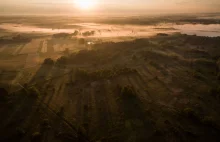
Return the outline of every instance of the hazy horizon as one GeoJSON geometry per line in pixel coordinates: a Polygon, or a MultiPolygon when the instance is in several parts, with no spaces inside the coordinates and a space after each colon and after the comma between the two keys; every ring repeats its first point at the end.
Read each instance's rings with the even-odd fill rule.
{"type": "Polygon", "coordinates": [[[34,0],[30,1],[26,0],[8,0],[0,3],[0,14],[2,15],[7,14],[12,15],[16,14],[17,15],[21,14],[28,15],[42,15],[46,14],[55,15],[59,14],[76,15],[82,14],[87,15],[94,15],[98,14],[99,15],[103,14],[116,15],[120,14],[125,15],[143,15],[164,14],[187,13],[213,13],[220,12],[220,0],[212,0],[208,1],[202,0],[172,0],[168,1],[162,0],[123,0],[119,1],[115,0],[89,0],[93,3],[96,3],[95,7],[88,9],[82,9],[76,4],[75,0],[48,0],[46,3],[42,0],[34,0]]]}

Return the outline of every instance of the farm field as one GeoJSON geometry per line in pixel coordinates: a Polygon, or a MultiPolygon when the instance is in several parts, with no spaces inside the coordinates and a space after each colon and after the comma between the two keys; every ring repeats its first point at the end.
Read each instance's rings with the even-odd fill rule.
{"type": "MultiPolygon", "coordinates": [[[[216,25],[207,26],[207,31],[213,28],[218,31],[218,24],[213,21],[206,21],[206,17],[197,23],[187,21],[184,16],[173,27],[161,25],[154,25],[160,19],[154,19],[153,24],[141,19],[139,23],[131,18],[129,22],[122,18],[116,18],[111,21],[104,19],[86,19],[84,23],[74,22],[75,18],[68,18],[69,22],[63,22],[57,16],[38,23],[40,17],[24,18],[24,23],[19,25],[5,16],[0,28],[10,28],[5,35],[0,37],[0,142],[7,142],[87,142],[195,142],[220,141],[220,38],[217,31],[203,32],[199,29],[192,32],[191,23],[202,29],[206,22],[211,22],[216,25]],[[56,21],[57,25],[49,22],[56,21]],[[18,28],[25,25],[29,27],[18,28]],[[202,36],[194,35],[194,32],[202,36]],[[10,22],[15,24],[4,24],[10,22]]],[[[169,20],[164,17],[164,21],[169,20]]]]}

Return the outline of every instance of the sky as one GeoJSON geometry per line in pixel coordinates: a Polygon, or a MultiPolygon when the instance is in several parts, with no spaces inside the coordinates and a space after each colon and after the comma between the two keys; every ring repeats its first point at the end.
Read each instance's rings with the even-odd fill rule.
{"type": "MultiPolygon", "coordinates": [[[[220,0],[97,0],[97,5],[90,9],[84,10],[86,9],[80,9],[79,6],[74,3],[74,0],[0,0],[0,14],[29,14],[27,15],[36,14],[71,14],[75,15],[80,14],[133,14],[147,15],[149,14],[182,13],[205,13],[220,12],[220,0]]],[[[93,1],[95,0],[90,0],[93,1]]]]}

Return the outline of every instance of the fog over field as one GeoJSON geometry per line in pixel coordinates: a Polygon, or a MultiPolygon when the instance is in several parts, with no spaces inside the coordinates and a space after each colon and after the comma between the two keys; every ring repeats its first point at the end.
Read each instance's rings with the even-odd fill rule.
{"type": "Polygon", "coordinates": [[[117,1],[85,0],[50,0],[46,1],[38,0],[8,0],[0,3],[0,142],[143,142],[220,142],[220,21],[219,0],[213,0],[172,0],[168,1],[160,0],[126,0],[117,1]]]}

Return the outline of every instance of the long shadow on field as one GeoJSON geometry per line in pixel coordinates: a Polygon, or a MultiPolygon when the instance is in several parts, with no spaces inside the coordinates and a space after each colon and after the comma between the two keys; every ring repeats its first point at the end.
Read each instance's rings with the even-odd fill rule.
{"type": "Polygon", "coordinates": [[[57,67],[59,68],[54,67],[51,71],[51,78],[47,83],[47,87],[46,85],[45,92],[47,97],[46,98],[46,102],[45,102],[48,106],[54,97],[59,97],[57,96],[62,95],[60,92],[62,88],[63,85],[66,85],[64,84],[59,84],[57,83],[57,79],[64,78],[64,77],[66,74],[65,75],[65,70],[61,68],[57,67]]]}
{"type": "Polygon", "coordinates": [[[143,141],[147,141],[147,140],[153,133],[154,128],[153,127],[149,120],[147,120],[142,104],[141,100],[140,100],[135,92],[132,88],[128,87],[124,87],[120,93],[120,98],[119,105],[124,116],[125,122],[125,132],[129,134],[129,137],[126,137],[130,140],[143,141]]]}
{"type": "Polygon", "coordinates": [[[0,134],[0,141],[4,141],[11,142],[19,141],[23,138],[24,134],[23,128],[28,131],[28,130],[32,128],[32,122],[34,117],[35,111],[36,111],[34,107],[37,104],[36,99],[29,96],[25,95],[25,92],[21,91],[20,94],[17,94],[11,98],[10,97],[9,103],[10,101],[10,106],[7,106],[8,104],[1,106],[2,108],[0,112],[2,114],[6,115],[5,119],[3,121],[2,119],[2,124],[0,128],[1,129],[0,134]]]}
{"type": "Polygon", "coordinates": [[[53,67],[53,65],[42,64],[41,66],[34,76],[29,83],[30,84],[36,83],[36,86],[42,87],[42,83],[45,83],[45,80],[47,76],[48,76],[50,72],[53,67]]]}

